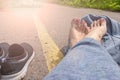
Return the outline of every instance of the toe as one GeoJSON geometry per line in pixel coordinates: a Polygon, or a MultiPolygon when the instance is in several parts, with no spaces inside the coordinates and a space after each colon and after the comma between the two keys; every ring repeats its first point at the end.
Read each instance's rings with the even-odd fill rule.
{"type": "Polygon", "coordinates": [[[97,25],[97,21],[94,21],[93,23],[93,27],[96,27],[97,25]]]}
{"type": "Polygon", "coordinates": [[[100,19],[98,19],[96,23],[97,27],[101,26],[100,25],[100,19]]]}
{"type": "Polygon", "coordinates": [[[106,24],[106,20],[103,18],[100,19],[101,23],[101,26],[105,26],[106,24]]]}
{"type": "Polygon", "coordinates": [[[76,18],[72,19],[71,23],[71,27],[78,27],[79,25],[80,19],[79,18],[76,18]]]}
{"type": "Polygon", "coordinates": [[[75,24],[78,25],[80,21],[80,19],[78,18],[75,19],[75,24]]]}
{"type": "Polygon", "coordinates": [[[83,29],[80,29],[84,32],[85,31],[85,27],[86,23],[85,20],[82,20],[81,24],[81,28],[83,29]]]}
{"type": "Polygon", "coordinates": [[[74,18],[73,17],[72,22],[75,22],[76,18],[74,18]]]}
{"type": "Polygon", "coordinates": [[[75,23],[77,18],[73,18],[71,22],[71,24],[74,24],[75,23]]]}
{"type": "Polygon", "coordinates": [[[83,26],[88,27],[86,21],[84,21],[83,26]]]}
{"type": "Polygon", "coordinates": [[[89,28],[86,21],[84,21],[83,25],[84,29],[84,31],[87,35],[90,30],[90,26],[89,28]]]}

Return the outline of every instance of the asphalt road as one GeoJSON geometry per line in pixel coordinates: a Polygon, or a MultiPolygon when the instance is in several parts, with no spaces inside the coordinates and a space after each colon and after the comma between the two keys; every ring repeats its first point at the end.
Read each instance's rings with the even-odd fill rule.
{"type": "Polygon", "coordinates": [[[106,15],[118,21],[120,21],[120,13],[116,12],[105,11],[101,10],[92,9],[82,8],[74,8],[52,4],[44,3],[46,4],[42,4],[40,8],[4,8],[0,10],[0,42],[6,42],[10,44],[17,43],[19,44],[23,42],[26,42],[32,45],[36,53],[34,58],[29,67],[28,70],[27,74],[24,80],[42,80],[43,78],[48,72],[46,64],[45,59],[41,45],[40,38],[39,40],[37,29],[34,22],[33,16],[37,16],[45,26],[48,32],[48,33],[52,39],[57,45],[59,48],[60,50],[66,43],[68,38],[68,34],[70,26],[70,21],[71,23],[72,18],[77,17],[81,18],[82,17],[88,14],[102,15],[106,15]]]}

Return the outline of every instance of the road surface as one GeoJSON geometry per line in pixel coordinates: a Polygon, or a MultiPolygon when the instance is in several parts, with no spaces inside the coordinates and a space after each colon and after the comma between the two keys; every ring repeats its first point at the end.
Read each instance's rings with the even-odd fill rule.
{"type": "MultiPolygon", "coordinates": [[[[4,8],[0,10],[0,42],[6,42],[10,44],[17,43],[19,44],[23,42],[26,42],[32,45],[36,54],[28,69],[28,71],[26,77],[25,76],[24,80],[42,80],[44,76],[48,73],[48,66],[46,63],[45,52],[44,52],[46,48],[47,51],[50,46],[51,46],[52,49],[52,46],[58,47],[60,49],[65,46],[66,42],[67,43],[69,28],[70,30],[70,23],[72,19],[72,18],[77,17],[81,18],[87,14],[104,15],[106,15],[116,20],[120,21],[120,13],[116,12],[105,11],[101,10],[92,9],[82,8],[72,8],[70,7],[53,4],[47,3],[43,3],[40,8],[36,7],[37,8],[4,8]],[[45,44],[49,45],[48,48],[45,46],[45,49],[44,47],[45,44]],[[44,41],[44,40],[49,42],[44,43],[41,41],[44,41]],[[46,35],[47,32],[47,37],[43,38],[45,37],[42,35],[46,35]],[[45,31],[44,32],[42,27],[44,27],[45,31]],[[52,41],[52,45],[50,42],[48,41],[52,41]],[[38,24],[42,24],[42,26],[40,25],[38,24]],[[42,32],[39,32],[40,31],[42,32]],[[47,38],[48,37],[50,38],[47,38]],[[41,39],[42,37],[42,40],[41,39]]],[[[55,49],[59,50],[56,48],[52,51],[54,51],[55,49]]]]}

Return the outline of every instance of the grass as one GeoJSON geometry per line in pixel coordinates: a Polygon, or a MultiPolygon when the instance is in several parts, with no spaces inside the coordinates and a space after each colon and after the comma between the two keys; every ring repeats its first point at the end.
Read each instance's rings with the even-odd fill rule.
{"type": "Polygon", "coordinates": [[[79,7],[77,8],[82,7],[93,8],[106,10],[119,11],[120,11],[120,0],[50,0],[53,2],[58,3],[64,5],[66,5],[74,7],[79,7]]]}

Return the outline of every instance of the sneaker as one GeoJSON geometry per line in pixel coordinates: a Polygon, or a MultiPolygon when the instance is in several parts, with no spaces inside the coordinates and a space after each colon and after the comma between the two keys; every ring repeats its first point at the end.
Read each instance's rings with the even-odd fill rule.
{"type": "Polygon", "coordinates": [[[18,45],[20,44],[14,44],[10,46],[8,50],[8,54],[6,58],[3,58],[1,66],[1,80],[21,80],[26,75],[28,67],[34,56],[34,52],[32,47],[28,44],[26,43],[21,43],[23,44],[18,45]]]}
{"type": "Polygon", "coordinates": [[[8,52],[9,44],[7,43],[0,43],[0,79],[1,77],[1,67],[2,59],[6,57],[8,52]]]}
{"type": "Polygon", "coordinates": [[[0,43],[0,62],[1,60],[1,59],[5,58],[8,54],[6,53],[8,53],[9,45],[10,44],[3,42],[5,43],[0,43]]]}

